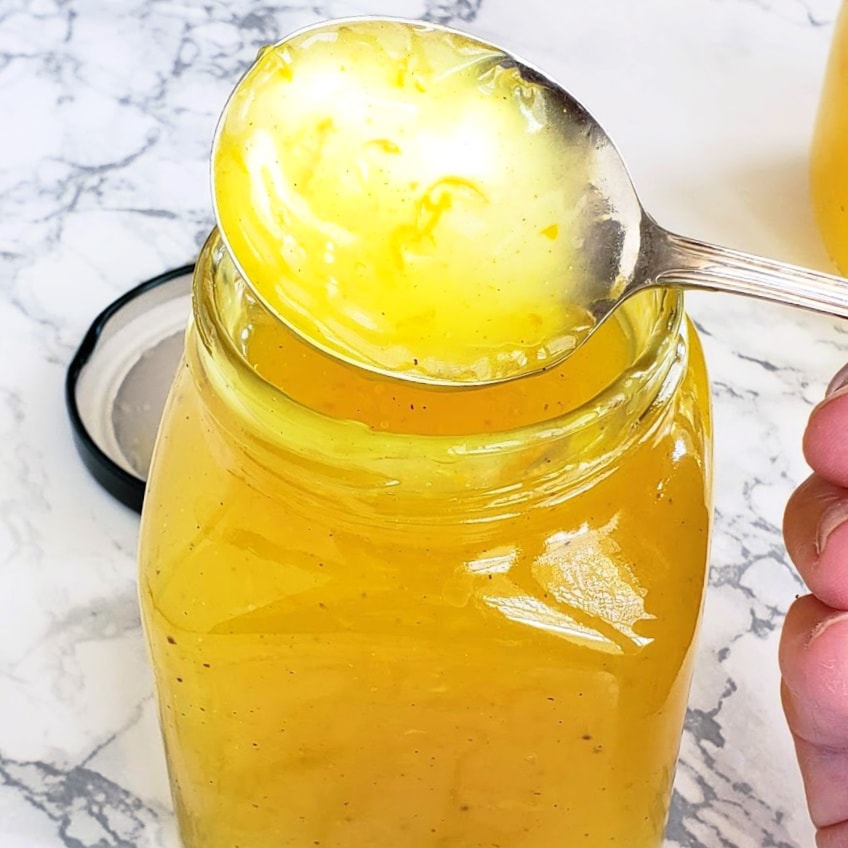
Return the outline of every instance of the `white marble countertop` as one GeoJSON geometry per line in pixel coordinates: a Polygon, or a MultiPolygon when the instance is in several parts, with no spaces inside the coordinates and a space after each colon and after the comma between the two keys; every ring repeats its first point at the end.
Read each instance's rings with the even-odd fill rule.
{"type": "MultiPolygon", "coordinates": [[[[7,848],[177,846],[135,597],[136,516],[98,489],[75,454],[63,406],[63,372],[93,314],[133,283],[193,259],[211,224],[206,160],[215,120],[230,89],[259,46],[318,18],[364,13],[396,14],[451,23],[506,45],[559,78],[600,119],[623,151],[645,205],[662,224],[685,234],[809,266],[829,269],[812,223],[806,189],[807,151],[837,0],[318,0],[283,3],[229,0],[0,0],[0,548],[0,847],[7,848]]],[[[848,353],[848,324],[726,296],[689,297],[690,310],[703,332],[714,389],[716,420],[716,518],[710,585],[667,845],[709,848],[812,845],[801,786],[778,700],[777,643],[784,610],[802,587],[783,550],[779,527],[785,500],[806,473],[799,446],[806,415],[848,353]]]]}

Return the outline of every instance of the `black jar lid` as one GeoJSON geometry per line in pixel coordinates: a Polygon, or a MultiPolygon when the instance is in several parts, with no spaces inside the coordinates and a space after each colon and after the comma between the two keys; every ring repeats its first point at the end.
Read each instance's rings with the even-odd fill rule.
{"type": "Polygon", "coordinates": [[[65,385],[65,398],[77,448],[84,463],[95,479],[120,501],[136,511],[140,511],[154,442],[168,392],[183,351],[183,338],[191,307],[191,283],[194,265],[185,265],[143,282],[113,302],[96,317],[84,337],[68,368],[65,385]]]}

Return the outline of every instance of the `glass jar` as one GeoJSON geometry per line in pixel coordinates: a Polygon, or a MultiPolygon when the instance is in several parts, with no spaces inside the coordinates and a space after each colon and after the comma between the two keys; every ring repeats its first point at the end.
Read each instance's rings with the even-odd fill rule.
{"type": "Polygon", "coordinates": [[[300,342],[256,301],[240,278],[215,232],[198,259],[185,356],[170,395],[152,465],[142,522],[140,592],[177,815],[186,848],[421,848],[425,846],[531,848],[567,845],[657,848],[666,819],[703,595],[710,523],[710,405],[702,350],[677,293],[657,290],[634,298],[561,368],[487,388],[430,388],[360,371],[300,342]]]}
{"type": "Polygon", "coordinates": [[[816,219],[826,247],[832,259],[842,274],[848,275],[848,3],[843,3],[835,25],[831,50],[814,131],[811,153],[811,192],[816,219]]]}

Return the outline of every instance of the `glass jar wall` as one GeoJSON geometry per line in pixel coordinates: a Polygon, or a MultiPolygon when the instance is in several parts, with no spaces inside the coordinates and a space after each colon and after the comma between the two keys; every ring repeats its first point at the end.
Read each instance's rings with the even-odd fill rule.
{"type": "Polygon", "coordinates": [[[710,522],[709,394],[700,345],[675,292],[650,292],[633,299],[560,368],[486,388],[430,388],[363,372],[308,347],[263,309],[241,281],[217,235],[212,234],[199,259],[185,358],[171,393],[153,462],[142,522],[140,589],[144,625],[151,652],[174,800],[186,848],[377,848],[610,846],[658,848],[666,818],[703,594],[710,522]]]}

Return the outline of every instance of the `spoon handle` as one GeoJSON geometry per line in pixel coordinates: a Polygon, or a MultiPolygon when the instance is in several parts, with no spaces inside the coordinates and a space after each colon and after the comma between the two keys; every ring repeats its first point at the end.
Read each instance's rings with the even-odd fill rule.
{"type": "Polygon", "coordinates": [[[669,286],[735,293],[804,308],[841,317],[848,317],[848,279],[807,269],[706,243],[665,231],[658,227],[652,234],[653,258],[649,285],[669,286]]]}

